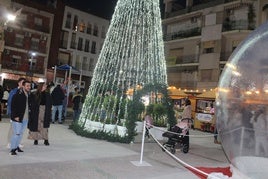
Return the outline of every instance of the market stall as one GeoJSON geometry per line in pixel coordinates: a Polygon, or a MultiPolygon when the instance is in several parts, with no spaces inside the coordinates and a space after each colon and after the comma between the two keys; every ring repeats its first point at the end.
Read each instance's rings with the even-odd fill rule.
{"type": "Polygon", "coordinates": [[[201,94],[196,96],[195,101],[196,99],[195,113],[194,128],[209,132],[213,132],[214,131],[215,123],[215,117],[214,113],[215,109],[214,110],[215,104],[215,90],[212,90],[204,92],[201,94]]]}

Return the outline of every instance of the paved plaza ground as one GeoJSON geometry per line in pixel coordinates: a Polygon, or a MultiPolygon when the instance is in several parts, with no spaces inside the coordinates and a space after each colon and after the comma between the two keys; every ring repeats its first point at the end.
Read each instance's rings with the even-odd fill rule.
{"type": "MultiPolygon", "coordinates": [[[[3,119],[0,123],[0,179],[92,179],[156,179],[181,178],[192,179],[199,178],[186,169],[174,160],[168,155],[152,140],[145,140],[142,164],[149,164],[149,166],[135,166],[132,162],[140,162],[141,142],[141,134],[136,137],[134,143],[128,144],[114,143],[77,136],[73,131],[68,129],[68,124],[52,124],[49,130],[49,138],[50,146],[45,146],[41,140],[37,146],[33,145],[33,141],[27,139],[28,130],[24,135],[23,144],[23,148],[24,152],[14,156],[9,155],[9,149],[6,148],[7,140],[7,135],[10,124],[8,119],[3,119]]],[[[198,167],[223,167],[230,166],[220,145],[214,144],[212,136],[208,137],[190,137],[190,148],[189,153],[185,154],[177,150],[175,155],[192,166],[198,167]]],[[[200,136],[209,134],[195,130],[191,130],[189,133],[200,136]]]]}

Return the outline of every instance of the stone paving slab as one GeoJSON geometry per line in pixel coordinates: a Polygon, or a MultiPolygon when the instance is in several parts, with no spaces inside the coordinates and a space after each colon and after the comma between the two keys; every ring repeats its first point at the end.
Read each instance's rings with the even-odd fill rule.
{"type": "MultiPolygon", "coordinates": [[[[24,146],[23,148],[24,152],[17,155],[19,156],[9,156],[9,151],[6,147],[7,137],[7,133],[10,125],[8,120],[0,121],[0,179],[33,179],[31,178],[46,179],[85,179],[91,178],[104,179],[123,179],[146,178],[150,179],[171,178],[186,178],[193,179],[197,178],[196,176],[168,156],[154,141],[146,139],[144,147],[143,161],[148,163],[152,166],[135,166],[130,161],[140,161],[141,141],[141,135],[138,135],[133,144],[128,144],[114,143],[77,136],[74,132],[68,129],[68,125],[52,124],[49,130],[49,138],[50,146],[45,146],[41,140],[38,146],[33,145],[33,141],[27,139],[27,132],[25,133],[23,141],[24,146]]],[[[185,154],[179,151],[176,152],[176,156],[188,163],[194,166],[215,167],[223,166],[228,166],[228,162],[220,146],[213,143],[213,137],[207,138],[190,138],[191,144],[189,153],[185,154]]],[[[199,131],[191,131],[192,134],[204,134],[199,131]]]]}

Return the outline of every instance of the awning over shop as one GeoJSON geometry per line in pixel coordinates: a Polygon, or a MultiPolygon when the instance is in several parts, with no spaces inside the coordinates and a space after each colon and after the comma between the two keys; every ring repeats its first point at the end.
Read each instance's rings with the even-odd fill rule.
{"type": "Polygon", "coordinates": [[[80,70],[79,70],[74,67],[67,64],[65,64],[63,65],[55,67],[58,69],[56,70],[63,70],[67,71],[72,70],[72,73],[76,73],[80,74],[80,70]]]}
{"type": "Polygon", "coordinates": [[[186,93],[182,90],[176,89],[171,89],[173,90],[169,90],[169,95],[171,99],[179,99],[187,97],[189,95],[185,94],[186,93]]]}
{"type": "Polygon", "coordinates": [[[210,98],[215,99],[216,97],[216,92],[214,88],[213,90],[209,90],[204,92],[201,92],[203,93],[196,96],[198,98],[210,98]]]}

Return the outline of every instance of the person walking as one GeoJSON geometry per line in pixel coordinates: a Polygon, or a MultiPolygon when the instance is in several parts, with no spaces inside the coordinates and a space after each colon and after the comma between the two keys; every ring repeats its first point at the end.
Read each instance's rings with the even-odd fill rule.
{"type": "Polygon", "coordinates": [[[74,122],[79,119],[79,116],[81,112],[81,108],[82,100],[83,97],[78,88],[75,88],[75,92],[72,98],[73,106],[73,122],[74,122]]]}
{"type": "Polygon", "coordinates": [[[11,113],[12,127],[13,131],[11,139],[11,149],[10,154],[13,155],[17,155],[16,151],[20,152],[24,152],[20,149],[19,145],[22,139],[23,133],[27,126],[29,117],[29,109],[30,103],[28,102],[32,101],[28,98],[31,88],[31,82],[26,80],[22,83],[23,88],[19,89],[15,95],[13,96],[11,104],[11,113]]]}
{"type": "MultiPolygon", "coordinates": [[[[17,91],[23,87],[22,83],[23,85],[23,83],[26,79],[22,77],[23,78],[19,78],[17,82],[18,86],[10,91],[9,94],[8,100],[7,103],[7,114],[11,119],[11,104],[13,97],[17,92],[17,91]]],[[[7,148],[10,148],[10,142],[12,134],[12,123],[10,123],[10,127],[9,128],[7,140],[8,141],[7,145],[7,148]]],[[[21,144],[18,145],[21,147],[23,147],[23,145],[21,144]]]]}
{"type": "Polygon", "coordinates": [[[63,121],[64,121],[67,115],[67,110],[68,106],[67,106],[69,98],[68,100],[68,96],[70,96],[66,93],[68,93],[68,81],[70,80],[66,80],[62,83],[64,84],[61,84],[61,88],[64,94],[63,104],[62,111],[62,117],[63,121]]]}
{"type": "Polygon", "coordinates": [[[153,124],[153,120],[150,114],[148,113],[147,112],[144,118],[145,124],[146,124],[145,131],[146,129],[145,133],[145,137],[148,137],[149,140],[150,136],[149,129],[152,128],[153,124]]]}
{"type": "MultiPolygon", "coordinates": [[[[8,86],[4,89],[3,96],[1,103],[1,109],[2,115],[4,113],[4,109],[6,106],[9,96],[9,91],[10,91],[8,86]]],[[[6,109],[6,113],[7,115],[7,111],[6,109]]]]}
{"type": "Polygon", "coordinates": [[[38,84],[37,91],[32,94],[32,100],[31,111],[28,126],[29,130],[29,134],[28,139],[34,140],[34,145],[38,145],[38,140],[44,140],[44,145],[49,145],[48,138],[48,129],[50,125],[51,113],[52,103],[52,99],[49,91],[49,87],[44,83],[38,84]]]}
{"type": "MultiPolygon", "coordinates": [[[[1,102],[3,97],[4,91],[4,89],[2,85],[0,85],[0,100],[1,102]]],[[[0,121],[2,121],[2,109],[3,109],[1,104],[0,107],[0,121]]]]}
{"type": "Polygon", "coordinates": [[[267,137],[268,125],[267,116],[268,112],[267,111],[266,106],[259,106],[257,111],[256,112],[254,117],[253,118],[253,125],[255,140],[255,155],[259,157],[262,156],[267,156],[268,154],[268,146],[267,142],[268,136],[267,137]]]}
{"type": "Polygon", "coordinates": [[[192,111],[191,102],[189,99],[186,99],[185,102],[185,106],[182,113],[182,119],[191,119],[192,115],[192,111]]]}
{"type": "Polygon", "coordinates": [[[182,113],[182,119],[180,120],[187,121],[188,123],[188,127],[191,128],[193,127],[192,112],[191,102],[190,99],[186,98],[185,102],[185,106],[182,113]]]}
{"type": "Polygon", "coordinates": [[[51,94],[52,98],[52,106],[53,104],[52,111],[52,123],[55,123],[55,118],[57,110],[58,112],[58,123],[61,124],[62,124],[62,115],[63,105],[63,101],[65,97],[64,93],[60,85],[58,84],[54,89],[51,94]]]}

